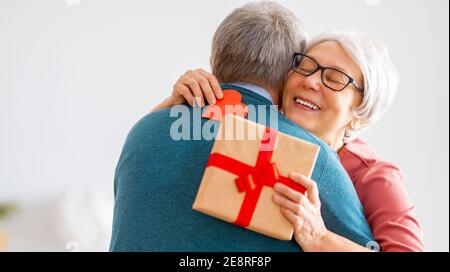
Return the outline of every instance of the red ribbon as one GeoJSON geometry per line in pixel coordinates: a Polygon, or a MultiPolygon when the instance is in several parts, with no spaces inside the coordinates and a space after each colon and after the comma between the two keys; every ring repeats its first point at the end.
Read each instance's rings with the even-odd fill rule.
{"type": "Polygon", "coordinates": [[[218,153],[211,154],[206,167],[212,166],[217,167],[234,174],[238,176],[235,180],[236,185],[239,192],[245,192],[245,196],[237,218],[234,224],[244,227],[247,227],[250,223],[260,195],[263,186],[273,187],[276,182],[282,183],[303,194],[306,191],[304,187],[288,178],[280,175],[276,163],[271,163],[271,159],[273,154],[273,148],[277,135],[277,131],[267,127],[262,140],[262,144],[258,154],[256,165],[252,166],[218,153]],[[267,148],[268,143],[272,147],[267,148]]]}

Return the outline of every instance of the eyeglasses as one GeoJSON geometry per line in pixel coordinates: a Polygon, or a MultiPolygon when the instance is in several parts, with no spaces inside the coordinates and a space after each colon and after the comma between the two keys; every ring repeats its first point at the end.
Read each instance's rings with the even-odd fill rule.
{"type": "Polygon", "coordinates": [[[334,91],[341,91],[347,87],[350,84],[354,85],[357,91],[364,95],[364,91],[354,82],[354,79],[345,73],[337,69],[328,67],[324,67],[319,64],[316,60],[311,57],[301,53],[295,53],[293,57],[292,65],[292,69],[296,72],[304,76],[309,76],[314,74],[319,70],[321,70],[321,79],[323,84],[327,87],[334,91]]]}

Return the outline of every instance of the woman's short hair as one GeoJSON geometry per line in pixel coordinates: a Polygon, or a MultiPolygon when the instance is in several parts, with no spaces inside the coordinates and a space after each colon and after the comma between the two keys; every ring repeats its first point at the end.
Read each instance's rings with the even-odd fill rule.
{"type": "Polygon", "coordinates": [[[290,68],[291,60],[294,52],[303,52],[306,42],[305,34],[301,24],[293,13],[276,2],[265,1],[246,4],[236,9],[224,19],[216,31],[213,39],[211,61],[212,71],[219,81],[226,83],[246,81],[252,83],[259,83],[275,89],[281,91],[283,87],[290,68]]]}
{"type": "Polygon", "coordinates": [[[365,124],[364,128],[369,124],[379,120],[392,103],[397,92],[398,80],[398,73],[390,58],[388,51],[384,44],[379,40],[355,31],[350,31],[346,32],[328,32],[320,35],[314,38],[307,44],[306,51],[318,44],[327,41],[334,41],[339,43],[347,52],[359,66],[363,76],[363,82],[364,96],[360,105],[353,109],[356,118],[361,119],[365,124]]]}

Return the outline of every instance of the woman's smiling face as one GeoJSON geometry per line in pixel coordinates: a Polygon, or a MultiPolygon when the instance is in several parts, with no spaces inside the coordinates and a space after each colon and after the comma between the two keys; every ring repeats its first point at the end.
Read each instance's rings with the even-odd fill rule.
{"type": "MultiPolygon", "coordinates": [[[[283,96],[283,111],[285,115],[296,123],[317,136],[332,146],[336,145],[343,137],[345,130],[350,124],[354,118],[352,108],[358,106],[362,100],[362,95],[358,92],[353,84],[349,84],[346,88],[341,91],[334,91],[326,86],[322,83],[320,70],[309,76],[305,76],[291,70],[285,85],[283,96]]],[[[327,41],[318,44],[310,49],[305,54],[311,57],[322,66],[338,69],[353,78],[357,86],[363,86],[363,78],[362,73],[358,66],[351,57],[339,43],[334,41],[327,41]]]]}

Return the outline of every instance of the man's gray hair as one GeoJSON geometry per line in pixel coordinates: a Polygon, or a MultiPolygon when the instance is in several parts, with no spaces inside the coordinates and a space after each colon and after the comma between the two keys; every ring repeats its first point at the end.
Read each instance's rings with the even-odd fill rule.
{"type": "Polygon", "coordinates": [[[303,52],[306,44],[306,38],[302,25],[291,11],[275,2],[269,1],[247,3],[241,7],[236,9],[224,19],[216,31],[213,39],[211,61],[212,71],[221,83],[242,82],[261,84],[265,87],[270,87],[277,91],[282,90],[289,70],[294,52],[303,52]]]}

